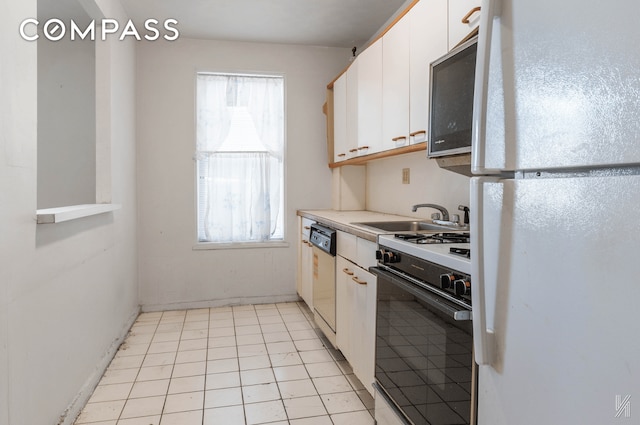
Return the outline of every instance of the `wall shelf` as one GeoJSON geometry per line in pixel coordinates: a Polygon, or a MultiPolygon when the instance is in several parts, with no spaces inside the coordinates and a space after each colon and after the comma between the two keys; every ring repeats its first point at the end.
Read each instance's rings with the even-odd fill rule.
{"type": "Polygon", "coordinates": [[[370,161],[410,153],[426,150],[426,142],[420,143],[398,148],[388,150],[367,155],[360,156],[342,161],[338,162],[329,163],[329,168],[336,168],[348,165],[363,165],[370,161]]]}
{"type": "Polygon", "coordinates": [[[85,204],[83,205],[78,205],[52,208],[40,209],[36,210],[37,224],[53,224],[90,216],[109,212],[121,209],[121,205],[117,204],[85,204]]]}

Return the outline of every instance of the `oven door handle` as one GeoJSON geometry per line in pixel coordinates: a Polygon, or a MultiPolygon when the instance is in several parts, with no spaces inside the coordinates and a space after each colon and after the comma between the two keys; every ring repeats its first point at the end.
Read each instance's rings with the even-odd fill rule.
{"type": "Polygon", "coordinates": [[[373,266],[370,270],[404,291],[408,292],[435,309],[456,321],[465,321],[472,320],[472,316],[471,311],[465,309],[461,310],[456,306],[437,295],[432,293],[425,289],[417,289],[414,284],[407,283],[404,279],[400,278],[389,272],[373,266]]]}

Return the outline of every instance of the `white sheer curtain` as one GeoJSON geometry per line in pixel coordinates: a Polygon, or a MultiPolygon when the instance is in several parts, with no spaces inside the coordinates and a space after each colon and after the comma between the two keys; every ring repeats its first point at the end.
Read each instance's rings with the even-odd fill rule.
{"type": "Polygon", "coordinates": [[[200,241],[228,243],[239,242],[262,242],[283,239],[283,195],[284,117],[284,90],[282,77],[198,74],[197,125],[198,213],[198,237],[200,241]]]}

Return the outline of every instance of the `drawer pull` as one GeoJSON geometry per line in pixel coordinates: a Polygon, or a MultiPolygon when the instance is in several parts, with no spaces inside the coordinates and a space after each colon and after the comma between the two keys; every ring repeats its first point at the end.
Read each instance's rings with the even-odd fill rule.
{"type": "Polygon", "coordinates": [[[306,230],[310,230],[310,226],[304,226],[305,231],[306,230]]]}
{"type": "Polygon", "coordinates": [[[345,268],[344,267],[343,272],[346,274],[350,276],[351,276],[355,273],[351,271],[347,268],[345,268]]]}
{"type": "Polygon", "coordinates": [[[345,153],[341,153],[336,156],[340,157],[344,157],[347,155],[345,153]]]}
{"type": "Polygon", "coordinates": [[[480,5],[472,9],[463,17],[461,22],[464,24],[468,24],[470,23],[469,19],[475,12],[479,12],[481,9],[480,5]]]}
{"type": "Polygon", "coordinates": [[[426,131],[424,130],[419,130],[421,131],[417,131],[410,133],[410,136],[416,136],[422,134],[426,134],[426,131]]]}
{"type": "Polygon", "coordinates": [[[406,136],[400,136],[398,137],[392,138],[392,141],[396,142],[402,140],[406,140],[406,136]]]}
{"type": "Polygon", "coordinates": [[[303,239],[302,242],[304,244],[308,244],[308,241],[303,239]]]}
{"type": "Polygon", "coordinates": [[[352,149],[350,149],[349,152],[354,153],[352,152],[356,152],[359,150],[356,148],[352,149]]]}
{"type": "Polygon", "coordinates": [[[361,146],[363,147],[359,147],[358,150],[362,150],[369,149],[369,146],[361,146]]]}
{"type": "Polygon", "coordinates": [[[352,279],[352,280],[361,285],[366,285],[367,283],[366,281],[362,281],[357,278],[357,276],[354,276],[352,279]]]}

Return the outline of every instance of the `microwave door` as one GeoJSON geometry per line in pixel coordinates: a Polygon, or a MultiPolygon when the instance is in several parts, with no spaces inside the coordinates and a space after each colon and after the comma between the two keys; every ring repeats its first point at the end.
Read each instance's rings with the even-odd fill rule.
{"type": "Polygon", "coordinates": [[[474,38],[432,63],[430,69],[430,111],[428,157],[434,157],[471,152],[471,144],[473,113],[473,104],[477,45],[476,38],[474,38]]]}

